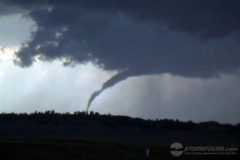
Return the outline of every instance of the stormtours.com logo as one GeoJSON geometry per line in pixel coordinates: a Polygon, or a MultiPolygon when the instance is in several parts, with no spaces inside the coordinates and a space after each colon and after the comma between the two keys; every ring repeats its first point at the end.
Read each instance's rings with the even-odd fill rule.
{"type": "Polygon", "coordinates": [[[234,147],[216,146],[201,146],[203,145],[195,146],[185,146],[185,147],[180,143],[176,142],[170,145],[170,152],[172,156],[177,157],[178,157],[184,154],[185,155],[236,155],[238,151],[238,147],[234,147]]]}
{"type": "Polygon", "coordinates": [[[182,144],[180,143],[176,143],[178,142],[171,144],[170,149],[171,149],[170,153],[174,156],[177,157],[182,155],[183,154],[183,150],[184,148],[182,144]]]}

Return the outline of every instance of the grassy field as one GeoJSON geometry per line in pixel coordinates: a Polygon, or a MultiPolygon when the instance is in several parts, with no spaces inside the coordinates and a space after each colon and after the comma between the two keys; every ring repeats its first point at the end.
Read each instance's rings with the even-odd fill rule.
{"type": "MultiPolygon", "coordinates": [[[[145,159],[145,148],[131,146],[127,146],[119,144],[113,143],[107,143],[88,141],[79,141],[73,142],[59,141],[45,142],[15,142],[7,143],[2,142],[0,145],[0,158],[5,160],[9,159],[40,160],[49,160],[53,159],[62,160],[68,159],[69,160],[81,159],[98,160],[113,160],[130,159],[134,160],[145,159]]],[[[163,150],[159,150],[156,148],[151,151],[151,159],[158,159],[166,154],[163,150]]]]}

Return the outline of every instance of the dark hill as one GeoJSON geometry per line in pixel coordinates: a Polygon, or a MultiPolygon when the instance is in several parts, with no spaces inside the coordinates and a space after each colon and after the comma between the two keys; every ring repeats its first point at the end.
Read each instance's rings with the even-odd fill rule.
{"type": "MultiPolygon", "coordinates": [[[[138,118],[134,118],[123,116],[102,115],[92,112],[85,114],[85,112],[76,112],[73,114],[66,113],[60,114],[53,111],[47,111],[44,113],[37,112],[30,114],[0,114],[0,159],[23,159],[27,160],[38,159],[88,159],[88,160],[95,159],[101,160],[102,159],[132,159],[144,159],[145,149],[150,147],[151,153],[151,159],[170,159],[175,158],[170,154],[169,147],[173,142],[178,142],[184,145],[202,145],[239,146],[240,142],[240,125],[222,124],[215,122],[207,122],[195,123],[191,121],[187,122],[183,122],[176,120],[145,120],[138,118]]],[[[234,158],[227,156],[225,159],[234,158]]],[[[206,157],[200,157],[200,159],[206,159],[206,157]]],[[[209,157],[211,160],[215,157],[209,157]]],[[[214,158],[219,159],[219,157],[214,158]]]]}
{"type": "Polygon", "coordinates": [[[188,122],[183,122],[176,120],[170,120],[166,119],[162,120],[145,120],[138,118],[134,118],[123,116],[102,115],[92,112],[89,114],[85,114],[85,112],[75,112],[74,114],[66,113],[62,114],[51,111],[47,111],[44,113],[37,112],[30,114],[0,114],[0,140],[9,139],[14,140],[37,139],[39,140],[44,139],[62,139],[60,138],[69,139],[85,139],[109,141],[142,145],[143,144],[154,143],[163,145],[178,141],[185,143],[236,143],[240,143],[240,125],[222,124],[215,122],[207,122],[195,123],[190,121],[188,122]]]}

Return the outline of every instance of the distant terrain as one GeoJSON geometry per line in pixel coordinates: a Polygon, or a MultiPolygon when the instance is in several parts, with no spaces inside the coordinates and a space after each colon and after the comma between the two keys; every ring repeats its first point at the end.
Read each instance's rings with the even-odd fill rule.
{"type": "Polygon", "coordinates": [[[0,114],[0,159],[67,159],[144,159],[145,151],[146,147],[150,149],[151,159],[170,159],[175,158],[170,155],[169,147],[173,142],[178,142],[184,145],[213,145],[240,146],[240,124],[235,125],[227,124],[221,124],[213,121],[207,122],[195,123],[191,121],[187,122],[183,122],[176,120],[162,119],[164,120],[145,120],[138,118],[134,118],[123,116],[101,115],[98,113],[91,112],[87,114],[84,112],[75,112],[74,114],[66,113],[60,114],[53,111],[47,111],[44,113],[37,112],[30,114],[16,114],[12,113],[4,114],[0,114]]]}

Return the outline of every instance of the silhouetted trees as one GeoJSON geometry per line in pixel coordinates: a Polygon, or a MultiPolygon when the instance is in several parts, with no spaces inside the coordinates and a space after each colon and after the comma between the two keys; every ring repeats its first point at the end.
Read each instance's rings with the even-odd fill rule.
{"type": "Polygon", "coordinates": [[[109,114],[105,115],[101,115],[97,112],[92,111],[88,114],[83,111],[77,111],[72,114],[68,112],[64,113],[57,113],[53,110],[48,110],[44,112],[40,112],[36,111],[33,113],[28,114],[26,113],[4,113],[0,114],[0,123],[10,123],[14,121],[18,124],[18,121],[24,121],[39,124],[52,124],[56,125],[67,124],[86,125],[92,123],[106,125],[112,127],[119,127],[123,126],[127,127],[129,126],[133,126],[137,127],[141,129],[156,129],[181,130],[210,130],[208,131],[215,130],[228,130],[232,132],[239,132],[240,128],[240,124],[235,125],[227,124],[220,124],[217,122],[209,121],[211,122],[206,122],[196,123],[192,121],[184,122],[177,120],[164,119],[148,120],[144,120],[140,118],[133,118],[125,116],[113,116],[109,114]]]}

